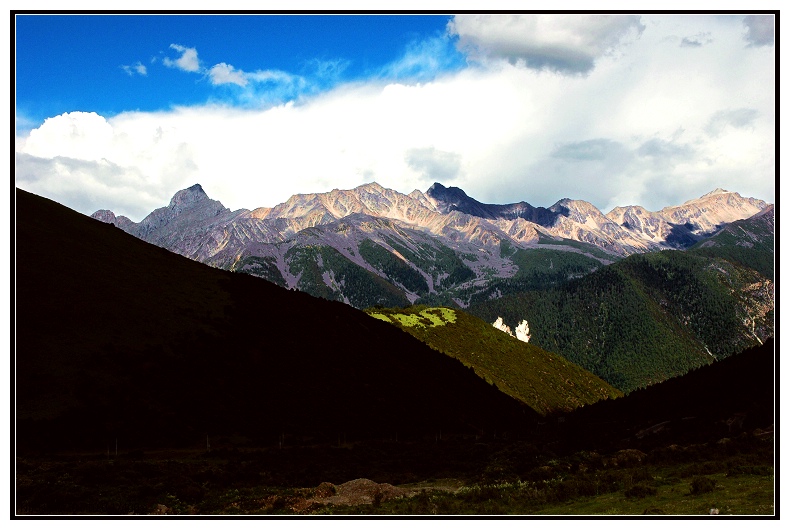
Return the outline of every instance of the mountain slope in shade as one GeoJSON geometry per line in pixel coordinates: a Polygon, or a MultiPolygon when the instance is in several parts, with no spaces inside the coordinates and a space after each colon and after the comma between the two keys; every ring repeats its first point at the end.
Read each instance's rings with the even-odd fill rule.
{"type": "Polygon", "coordinates": [[[425,194],[417,190],[405,195],[373,183],[347,190],[295,195],[277,206],[232,212],[207,196],[199,184],[177,193],[167,207],[158,209],[137,224],[103,209],[93,215],[145,240],[201,262],[264,277],[279,284],[363,308],[375,304],[391,305],[418,301],[448,301],[463,308],[484,291],[493,279],[515,278],[521,269],[503,247],[525,250],[538,249],[582,253],[604,265],[625,255],[669,248],[685,248],[724,223],[756,213],[766,203],[723,192],[709,194],[686,204],[653,213],[636,206],[614,210],[607,216],[586,201],[563,199],[549,208],[534,207],[525,202],[506,205],[485,204],[469,197],[461,189],[434,184],[425,194]],[[359,245],[368,240],[391,253],[372,263],[359,252],[359,245]],[[369,292],[359,293],[354,285],[375,285],[369,292]],[[382,267],[382,262],[400,262],[404,267],[382,267]],[[405,276],[422,276],[423,280],[404,283],[405,276]],[[372,218],[386,221],[373,228],[372,218]],[[427,290],[415,288],[427,283],[427,290]]]}
{"type": "Polygon", "coordinates": [[[208,267],[144,242],[116,228],[81,215],[51,201],[17,190],[16,379],[16,437],[19,450],[36,448],[101,447],[116,436],[125,446],[192,443],[209,433],[235,433],[255,439],[272,439],[283,432],[336,439],[338,432],[386,435],[398,432],[429,433],[504,428],[515,430],[529,425],[534,413],[479,379],[459,362],[429,348],[415,339],[344,304],[319,299],[252,278],[208,267]]]}
{"type": "Polygon", "coordinates": [[[484,204],[470,197],[462,190],[456,187],[445,187],[439,183],[435,183],[426,191],[426,195],[441,213],[446,214],[452,211],[456,211],[487,219],[506,219],[511,220],[519,218],[546,227],[551,227],[559,214],[554,211],[541,207],[534,207],[528,203],[522,202],[504,205],[484,204]]]}
{"type": "Polygon", "coordinates": [[[686,374],[631,393],[623,398],[612,401],[602,401],[575,411],[565,417],[563,442],[572,450],[593,448],[598,451],[628,448],[640,448],[647,451],[658,446],[671,453],[678,448],[668,444],[715,443],[748,433],[763,433],[773,436],[777,382],[775,341],[770,339],[763,344],[755,346],[721,361],[701,367],[686,374]]]}

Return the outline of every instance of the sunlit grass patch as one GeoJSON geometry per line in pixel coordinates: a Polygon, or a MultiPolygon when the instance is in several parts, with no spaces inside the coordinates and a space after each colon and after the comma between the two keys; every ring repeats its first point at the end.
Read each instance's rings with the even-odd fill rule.
{"type": "Polygon", "coordinates": [[[402,326],[409,327],[427,327],[420,315],[414,314],[392,314],[391,317],[399,322],[402,326]]]}
{"type": "Polygon", "coordinates": [[[434,326],[439,326],[444,325],[447,323],[456,323],[456,314],[454,310],[442,307],[424,309],[420,314],[434,322],[434,326]]]}
{"type": "Polygon", "coordinates": [[[443,326],[449,323],[455,323],[457,318],[454,310],[447,308],[438,307],[423,309],[419,313],[411,312],[390,312],[386,314],[378,312],[372,312],[368,314],[371,316],[389,323],[395,320],[404,327],[432,327],[443,326]]]}

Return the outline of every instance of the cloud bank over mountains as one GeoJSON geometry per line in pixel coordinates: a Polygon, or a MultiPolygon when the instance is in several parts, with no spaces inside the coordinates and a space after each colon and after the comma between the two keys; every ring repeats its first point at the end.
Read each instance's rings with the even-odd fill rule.
{"type": "Polygon", "coordinates": [[[706,16],[454,16],[443,35],[412,42],[397,59],[363,79],[343,80],[344,60],[316,58],[309,75],[264,68],[246,71],[227,60],[207,66],[188,43],[174,43],[146,69],[142,61],[123,68],[121,75],[154,77],[161,70],[174,69],[217,88],[217,95],[203,104],[149,112],[130,111],[111,116],[82,109],[52,117],[16,138],[16,186],[59,201],[87,214],[104,207],[137,220],[169,198],[174,191],[199,181],[211,195],[231,209],[273,206],[293,194],[352,188],[371,180],[405,193],[441,181],[458,186],[487,203],[527,202],[545,207],[563,197],[584,198],[603,210],[616,205],[639,204],[653,211],[719,187],[773,202],[775,163],[775,56],[772,17],[706,16]],[[460,50],[468,64],[458,68],[451,57],[460,50]]]}

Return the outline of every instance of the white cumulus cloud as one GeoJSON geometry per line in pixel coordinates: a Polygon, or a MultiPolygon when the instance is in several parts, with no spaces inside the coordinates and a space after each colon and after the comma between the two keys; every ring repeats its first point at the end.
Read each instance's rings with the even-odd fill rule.
{"type": "Polygon", "coordinates": [[[145,65],[138,61],[138,62],[133,65],[121,65],[121,67],[129,76],[133,76],[135,74],[146,76],[147,74],[147,69],[145,65]]]}
{"type": "Polygon", "coordinates": [[[244,87],[249,83],[243,71],[235,69],[234,67],[223,62],[216,65],[209,69],[208,73],[211,80],[212,84],[216,85],[227,84],[235,84],[244,87]]]}
{"type": "Polygon", "coordinates": [[[187,72],[201,72],[200,62],[198,58],[197,50],[194,48],[190,48],[177,44],[171,44],[169,48],[181,53],[180,57],[174,59],[167,57],[163,58],[163,62],[166,66],[183,70],[187,72]]]}

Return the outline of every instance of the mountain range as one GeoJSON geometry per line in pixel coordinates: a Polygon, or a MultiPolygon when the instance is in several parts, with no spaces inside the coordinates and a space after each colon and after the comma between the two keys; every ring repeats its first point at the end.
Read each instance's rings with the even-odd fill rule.
{"type": "Polygon", "coordinates": [[[294,195],[284,203],[271,207],[232,211],[210,198],[199,184],[177,192],[167,206],[155,210],[138,223],[107,210],[98,210],[92,217],[114,225],[139,238],[195,260],[220,268],[260,276],[277,284],[362,308],[377,305],[389,306],[443,302],[466,308],[474,296],[495,280],[525,276],[518,250],[542,250],[549,266],[539,279],[541,283],[561,281],[590,272],[631,254],[690,247],[733,221],[745,219],[768,207],[766,202],[719,189],[684,204],[651,212],[639,206],[618,207],[605,214],[586,201],[563,199],[548,208],[534,207],[526,202],[502,205],[484,204],[468,196],[462,189],[434,184],[425,192],[416,190],[406,195],[371,182],[350,190],[294,195]]]}
{"type": "Polygon", "coordinates": [[[113,224],[139,238],[214,267],[264,278],[278,285],[359,308],[406,307],[415,304],[462,309],[513,335],[572,361],[625,393],[648,386],[761,343],[774,335],[774,206],[721,188],[679,205],[652,212],[640,206],[617,207],[605,214],[586,201],[563,199],[546,209],[523,202],[501,205],[480,203],[460,189],[435,183],[424,193],[416,189],[407,196],[374,183],[347,190],[298,195],[272,208],[231,211],[209,198],[199,184],[176,193],[167,207],[159,208],[137,223],[102,209],[92,217],[113,224]]]}

